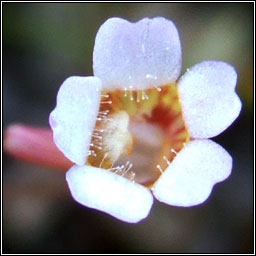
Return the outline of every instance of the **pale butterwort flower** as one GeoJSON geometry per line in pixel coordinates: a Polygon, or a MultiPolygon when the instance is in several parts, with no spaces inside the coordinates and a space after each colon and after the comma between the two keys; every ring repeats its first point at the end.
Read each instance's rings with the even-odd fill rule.
{"type": "MultiPolygon", "coordinates": [[[[170,205],[187,207],[202,203],[208,198],[214,185],[230,176],[232,165],[232,158],[221,146],[209,139],[223,132],[238,117],[241,107],[241,103],[235,91],[237,75],[233,67],[223,61],[204,61],[192,67],[179,79],[182,63],[181,45],[177,30],[173,22],[164,18],[159,17],[151,19],[145,18],[135,23],[131,23],[121,18],[111,18],[102,25],[97,33],[93,55],[93,63],[94,77],[80,77],[74,76],[66,79],[59,89],[56,107],[50,115],[50,124],[52,128],[56,145],[74,165],[65,175],[73,197],[80,204],[103,211],[121,220],[128,222],[137,222],[146,217],[151,209],[153,198],[170,205]],[[142,174],[134,169],[133,162],[127,161],[120,165],[114,165],[122,155],[131,154],[140,137],[151,146],[160,143],[158,160],[152,167],[151,171],[144,169],[142,174]],[[147,125],[152,132],[147,136],[147,125]]],[[[152,158],[149,150],[148,159],[152,158]]]]}

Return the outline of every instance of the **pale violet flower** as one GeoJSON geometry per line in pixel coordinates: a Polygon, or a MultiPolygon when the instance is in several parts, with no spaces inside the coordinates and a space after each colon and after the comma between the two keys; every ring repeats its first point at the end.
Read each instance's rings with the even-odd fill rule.
{"type": "Polygon", "coordinates": [[[241,103],[235,91],[237,75],[233,67],[223,61],[204,61],[191,68],[178,80],[181,70],[182,59],[179,35],[174,24],[165,18],[158,17],[151,19],[145,18],[135,23],[131,23],[121,18],[111,18],[102,25],[97,33],[93,56],[94,77],[71,77],[64,81],[59,90],[57,97],[57,104],[50,116],[50,124],[53,130],[55,143],[65,156],[74,162],[74,166],[67,172],[66,177],[73,198],[82,205],[103,211],[121,220],[132,223],[140,221],[148,215],[153,202],[153,196],[160,201],[170,205],[179,206],[193,206],[204,202],[210,194],[213,186],[217,183],[224,180],[230,175],[232,167],[232,158],[221,146],[209,139],[219,134],[227,128],[238,117],[241,107],[241,103]],[[137,183],[132,179],[118,174],[117,170],[127,173],[131,166],[112,168],[104,168],[102,164],[108,156],[113,164],[132,142],[128,127],[130,119],[126,111],[121,110],[116,112],[110,104],[115,104],[114,99],[108,98],[112,94],[123,92],[141,91],[143,100],[147,101],[147,95],[142,94],[147,90],[154,89],[160,93],[161,87],[177,82],[178,104],[181,104],[182,113],[180,115],[184,120],[188,138],[160,176],[148,187],[137,183]],[[97,161],[97,155],[91,148],[96,147],[98,154],[105,149],[104,157],[97,161]],[[105,103],[109,105],[111,109],[102,111],[100,106],[105,103]],[[88,164],[89,157],[95,157],[95,161],[92,166],[88,164]],[[101,140],[100,145],[92,142],[95,137],[101,140]],[[101,124],[103,128],[96,127],[98,121],[107,123],[101,124]]]}

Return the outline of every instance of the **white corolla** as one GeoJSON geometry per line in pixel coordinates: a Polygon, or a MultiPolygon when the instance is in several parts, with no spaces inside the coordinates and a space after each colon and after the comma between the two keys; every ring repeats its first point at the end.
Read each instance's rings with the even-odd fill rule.
{"type": "MultiPolygon", "coordinates": [[[[50,124],[53,131],[55,143],[68,159],[74,162],[74,166],[67,172],[66,177],[73,198],[82,205],[103,211],[121,220],[132,223],[137,222],[147,217],[153,202],[153,196],[160,201],[170,205],[187,207],[199,204],[205,201],[210,194],[213,186],[217,183],[224,180],[230,175],[232,167],[232,159],[226,150],[216,143],[208,139],[222,133],[239,115],[241,108],[241,103],[235,91],[237,76],[235,69],[227,63],[220,61],[204,61],[192,67],[179,79],[182,63],[182,54],[179,36],[176,28],[172,21],[158,17],[153,19],[145,18],[135,23],[131,23],[121,18],[111,18],[102,25],[97,33],[93,55],[93,66],[94,76],[88,77],[80,77],[76,76],[66,79],[60,88],[57,97],[57,105],[50,115],[50,124]],[[111,155],[113,164],[131,141],[130,133],[127,131],[130,120],[124,109],[117,116],[113,107],[108,121],[109,125],[97,130],[96,123],[107,116],[108,112],[100,110],[106,92],[122,91],[126,94],[134,91],[161,90],[161,87],[175,83],[183,118],[189,138],[176,155],[151,186],[142,185],[122,175],[110,168],[103,168],[101,164],[104,158],[92,165],[88,164],[88,157],[102,150],[111,155]],[[93,145],[92,141],[95,136],[100,138],[104,143],[93,145]],[[97,152],[92,152],[92,146],[97,147],[97,152]]],[[[110,105],[116,103],[112,100],[104,99],[110,105]]],[[[147,100],[146,95],[143,100],[147,100]]]]}

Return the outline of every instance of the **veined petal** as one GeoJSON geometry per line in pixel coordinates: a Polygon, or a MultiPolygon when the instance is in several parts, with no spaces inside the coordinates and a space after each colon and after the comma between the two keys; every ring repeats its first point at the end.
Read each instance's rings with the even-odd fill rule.
{"type": "Polygon", "coordinates": [[[236,72],[233,67],[226,63],[219,61],[205,61],[196,65],[187,71],[178,83],[178,88],[184,116],[187,125],[192,138],[209,138],[219,134],[232,124],[239,114],[241,109],[241,102],[235,91],[237,76],[236,72]]]}
{"type": "Polygon", "coordinates": [[[54,140],[59,149],[62,151],[67,158],[79,165],[84,165],[87,157],[90,145],[91,137],[97,118],[101,97],[101,82],[99,78],[93,77],[82,77],[74,76],[65,80],[58,91],[56,108],[51,113],[49,119],[50,124],[53,131],[54,140]]]}
{"type": "Polygon", "coordinates": [[[108,170],[84,165],[86,166],[74,166],[67,172],[66,177],[73,198],[82,205],[105,212],[125,222],[135,223],[147,217],[153,202],[153,197],[149,190],[144,187],[108,170]]]}
{"type": "Polygon", "coordinates": [[[131,23],[121,18],[112,18],[107,20],[100,28],[97,34],[95,44],[93,56],[93,65],[94,75],[98,77],[102,80],[103,88],[108,90],[117,89],[121,89],[134,90],[152,88],[170,83],[176,80],[180,74],[181,66],[181,47],[178,32],[173,22],[164,18],[158,17],[153,19],[145,18],[135,23],[131,23]]]}
{"type": "Polygon", "coordinates": [[[232,167],[232,159],[226,150],[216,143],[210,140],[195,140],[186,144],[184,148],[177,155],[155,184],[153,188],[153,194],[158,200],[167,204],[177,206],[184,206],[186,207],[196,205],[204,202],[210,194],[213,186],[217,183],[226,179],[230,175],[232,167]]]}

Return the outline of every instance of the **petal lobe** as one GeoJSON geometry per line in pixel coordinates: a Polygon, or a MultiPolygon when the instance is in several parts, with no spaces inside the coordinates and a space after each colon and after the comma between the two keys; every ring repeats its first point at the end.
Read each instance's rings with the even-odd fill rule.
{"type": "Polygon", "coordinates": [[[104,89],[112,90],[117,89],[124,89],[131,90],[146,89],[164,85],[175,81],[179,76],[181,68],[181,47],[178,32],[173,22],[164,18],[158,17],[153,19],[145,18],[135,23],[131,23],[121,18],[112,18],[106,21],[100,28],[97,34],[95,44],[93,56],[93,65],[94,75],[98,77],[102,80],[104,89]]]}
{"type": "Polygon", "coordinates": [[[209,196],[212,190],[212,188],[215,184],[224,180],[230,175],[232,167],[232,159],[226,150],[216,143],[210,140],[195,140],[186,144],[184,148],[177,155],[155,184],[153,188],[153,195],[160,201],[170,205],[187,207],[203,203],[209,196]]]}
{"type": "Polygon", "coordinates": [[[127,179],[108,170],[97,168],[90,166],[74,166],[66,173],[66,178],[73,198],[79,203],[85,206],[105,212],[125,222],[135,223],[147,217],[152,205],[153,201],[152,195],[148,189],[127,179]]]}
{"type": "Polygon", "coordinates": [[[235,91],[237,76],[236,72],[232,66],[224,62],[218,61],[205,61],[196,65],[187,71],[181,78],[178,83],[178,90],[183,110],[184,118],[188,127],[191,137],[196,138],[208,138],[216,136],[228,128],[239,115],[241,108],[241,102],[235,91]]]}
{"type": "Polygon", "coordinates": [[[91,138],[91,134],[93,131],[98,113],[101,97],[101,80],[95,77],[78,77],[74,76],[65,80],[58,91],[56,108],[50,113],[49,122],[53,132],[54,140],[57,146],[64,154],[67,158],[79,165],[85,164],[86,158],[89,150],[91,138]]]}

